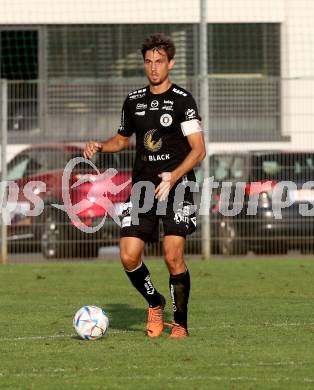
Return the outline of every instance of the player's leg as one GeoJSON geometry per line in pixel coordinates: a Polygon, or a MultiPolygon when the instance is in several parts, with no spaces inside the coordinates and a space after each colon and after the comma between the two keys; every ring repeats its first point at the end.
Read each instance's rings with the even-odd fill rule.
{"type": "Polygon", "coordinates": [[[133,285],[141,294],[145,298],[148,303],[150,307],[155,307],[161,305],[160,295],[155,288],[151,280],[150,274],[148,269],[142,260],[142,254],[144,247],[144,241],[136,237],[121,237],[120,242],[120,255],[121,261],[128,277],[133,285]]]}
{"type": "Polygon", "coordinates": [[[135,237],[120,237],[120,255],[123,266],[128,277],[133,285],[145,299],[149,305],[147,325],[147,334],[151,337],[157,337],[161,335],[163,328],[163,311],[165,303],[164,297],[158,293],[151,280],[150,274],[148,269],[141,258],[145,243],[142,239],[135,237]]]}
{"type": "Polygon", "coordinates": [[[169,272],[169,286],[173,307],[174,318],[171,337],[186,337],[188,333],[187,317],[188,313],[188,303],[190,291],[190,277],[189,272],[184,260],[184,254],[185,238],[181,236],[170,235],[166,235],[163,242],[164,250],[164,256],[169,272]]]}

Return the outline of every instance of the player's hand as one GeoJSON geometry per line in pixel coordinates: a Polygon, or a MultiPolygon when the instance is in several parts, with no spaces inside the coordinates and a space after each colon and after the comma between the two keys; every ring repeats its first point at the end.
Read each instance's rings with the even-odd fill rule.
{"type": "Polygon", "coordinates": [[[85,148],[83,154],[84,158],[91,159],[95,153],[96,153],[102,150],[102,145],[100,142],[94,141],[89,141],[85,146],[85,148]]]}
{"type": "Polygon", "coordinates": [[[155,198],[160,199],[158,200],[162,201],[166,200],[171,189],[174,183],[172,183],[172,177],[171,172],[163,172],[157,176],[161,178],[161,182],[160,183],[155,190],[155,198]]]}

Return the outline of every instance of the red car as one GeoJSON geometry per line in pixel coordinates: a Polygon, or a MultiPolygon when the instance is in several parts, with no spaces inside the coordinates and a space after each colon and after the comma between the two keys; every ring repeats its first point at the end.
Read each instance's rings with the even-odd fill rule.
{"type": "Polygon", "coordinates": [[[62,177],[68,162],[75,157],[82,157],[83,147],[67,144],[49,144],[32,146],[19,153],[9,162],[7,180],[16,182],[19,189],[19,198],[15,210],[10,214],[11,223],[8,227],[8,236],[9,250],[20,252],[30,248],[40,250],[46,258],[75,257],[87,257],[96,256],[100,246],[110,245],[118,243],[119,227],[108,215],[102,228],[93,234],[84,233],[81,228],[86,227],[91,228],[97,226],[107,214],[107,210],[99,204],[105,194],[114,206],[118,213],[130,193],[131,187],[130,179],[134,158],[134,149],[112,154],[98,153],[93,160],[98,172],[89,164],[82,161],[72,167],[66,185],[69,189],[68,193],[70,201],[73,206],[82,201],[88,202],[86,207],[78,213],[75,221],[68,216],[68,210],[60,210],[52,205],[64,205],[64,194],[65,186],[62,187],[62,177]],[[40,186],[33,188],[33,194],[41,198],[44,204],[44,211],[36,217],[24,216],[35,206],[23,192],[25,185],[32,181],[45,182],[46,189],[40,192],[40,186]],[[112,177],[112,182],[117,186],[129,182],[122,191],[116,194],[106,191],[101,174],[109,168],[115,168],[118,173],[112,177]]]}

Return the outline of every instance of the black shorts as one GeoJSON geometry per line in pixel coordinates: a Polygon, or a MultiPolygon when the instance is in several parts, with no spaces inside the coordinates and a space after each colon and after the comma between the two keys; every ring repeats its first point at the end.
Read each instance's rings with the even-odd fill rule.
{"type": "Polygon", "coordinates": [[[132,215],[132,204],[130,198],[124,205],[122,213],[120,237],[137,237],[146,242],[155,242],[159,240],[159,221],[162,221],[164,233],[165,236],[180,236],[185,238],[188,235],[193,233],[196,228],[196,223],[195,208],[193,198],[193,193],[190,191],[186,191],[182,202],[177,202],[175,205],[174,190],[171,190],[167,202],[158,202],[156,199],[152,208],[147,213],[138,213],[138,221],[132,215]]]}
{"type": "Polygon", "coordinates": [[[196,221],[195,208],[193,200],[193,194],[190,192],[184,195],[184,200],[174,207],[173,197],[169,195],[165,215],[158,215],[159,213],[156,200],[152,209],[148,212],[142,214],[138,214],[138,224],[132,224],[132,205],[129,199],[125,204],[122,213],[120,237],[136,237],[141,239],[145,242],[155,242],[159,240],[159,220],[162,220],[164,235],[171,235],[180,236],[186,238],[186,236],[193,233],[196,229],[196,221]]]}

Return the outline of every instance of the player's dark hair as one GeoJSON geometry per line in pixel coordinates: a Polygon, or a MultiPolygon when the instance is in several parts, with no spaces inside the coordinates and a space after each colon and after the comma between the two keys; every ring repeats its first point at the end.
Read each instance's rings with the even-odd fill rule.
{"type": "Polygon", "coordinates": [[[172,40],[164,34],[162,33],[154,33],[156,34],[152,34],[144,40],[141,51],[143,56],[143,59],[145,59],[145,55],[148,50],[164,50],[166,53],[169,61],[173,59],[175,55],[176,49],[174,44],[172,40]]]}

